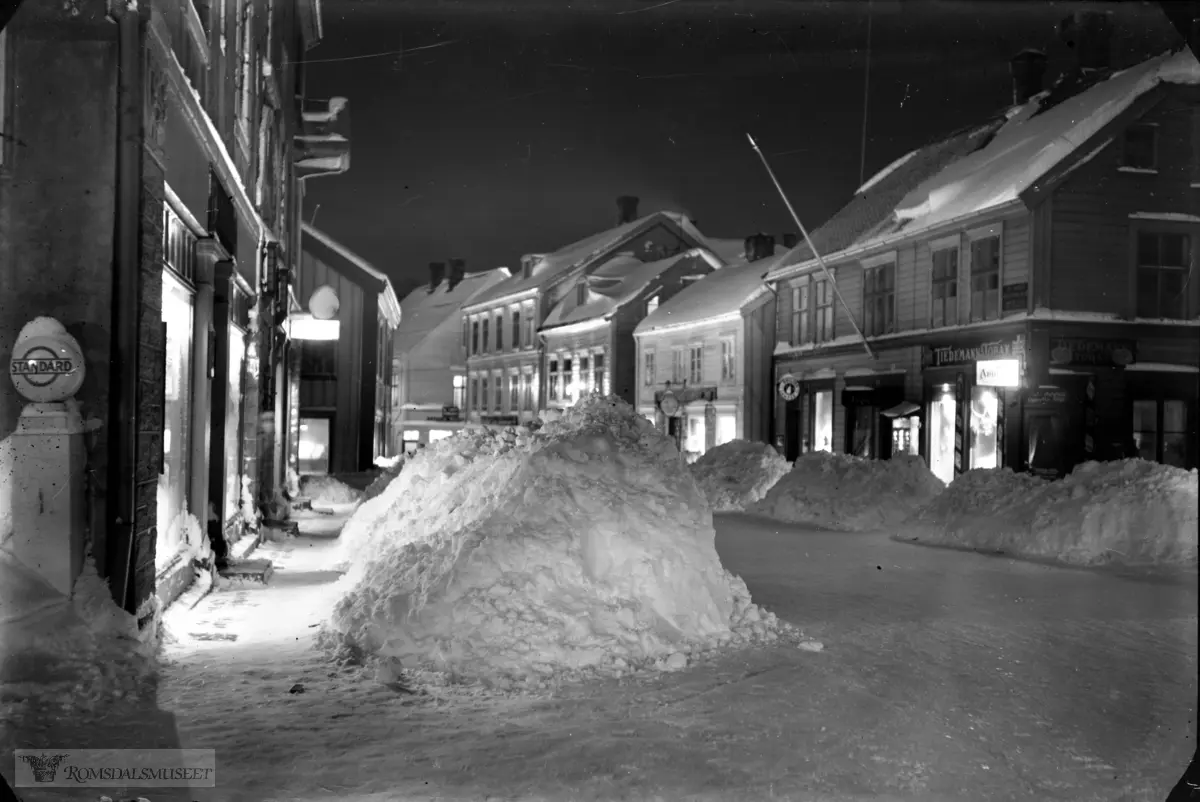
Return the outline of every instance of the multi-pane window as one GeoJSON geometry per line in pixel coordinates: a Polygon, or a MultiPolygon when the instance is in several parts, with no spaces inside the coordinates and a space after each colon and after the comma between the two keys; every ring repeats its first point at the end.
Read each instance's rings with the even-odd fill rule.
{"type": "Polygon", "coordinates": [[[689,379],[692,384],[698,384],[702,381],[703,351],[703,345],[699,344],[690,347],[689,374],[689,379]]]}
{"type": "Polygon", "coordinates": [[[659,304],[659,298],[657,294],[646,301],[646,316],[648,316],[658,308],[659,304]]]}
{"type": "Polygon", "coordinates": [[[593,391],[600,394],[608,394],[609,390],[607,380],[605,357],[604,353],[598,353],[593,356],[593,391]]]}
{"type": "Polygon", "coordinates": [[[471,342],[471,354],[474,355],[480,353],[480,320],[474,319],[471,324],[472,337],[471,342]]]}
{"type": "Polygon", "coordinates": [[[452,405],[456,408],[460,410],[465,407],[466,377],[462,375],[455,375],[453,378],[452,405]]]}
{"type": "Polygon", "coordinates": [[[521,312],[519,308],[512,309],[512,333],[511,348],[515,350],[521,347],[521,312]]]}
{"type": "Polygon", "coordinates": [[[522,390],[521,409],[525,411],[533,410],[533,372],[526,372],[522,374],[522,390]]]}
{"type": "Polygon", "coordinates": [[[792,287],[792,309],[790,342],[794,345],[802,344],[810,341],[810,281],[808,277],[804,277],[799,285],[792,287]]]}
{"type": "Polygon", "coordinates": [[[644,373],[643,384],[648,387],[653,386],[656,382],[656,376],[655,353],[654,349],[645,349],[643,352],[643,369],[644,373]]]}
{"type": "Polygon", "coordinates": [[[532,303],[528,303],[524,305],[524,322],[525,326],[524,331],[523,347],[528,348],[532,347],[534,340],[534,308],[532,303]]]}
{"type": "Polygon", "coordinates": [[[482,321],[482,343],[481,352],[486,354],[489,350],[489,319],[485,317],[482,321]]]}
{"type": "Polygon", "coordinates": [[[189,281],[194,280],[194,274],[196,257],[197,239],[170,207],[164,205],[162,243],[164,263],[180,277],[189,281]]]}
{"type": "Polygon", "coordinates": [[[575,382],[573,370],[573,360],[565,357],[562,361],[563,389],[562,396],[563,400],[569,403],[574,401],[576,396],[575,389],[575,382]]]}
{"type": "Polygon", "coordinates": [[[1000,297],[1000,237],[993,235],[973,240],[970,244],[970,322],[998,319],[999,315],[1000,297]]]}
{"type": "Polygon", "coordinates": [[[833,293],[831,284],[826,278],[815,282],[815,341],[819,343],[826,342],[834,338],[834,318],[833,293]]]}
{"type": "Polygon", "coordinates": [[[956,246],[933,251],[932,256],[932,290],[931,327],[939,327],[958,324],[958,265],[959,251],[956,246]]]}
{"type": "Polygon", "coordinates": [[[509,376],[509,411],[515,413],[520,407],[520,377],[518,373],[512,372],[509,376]]]}
{"type": "Polygon", "coordinates": [[[1157,168],[1157,126],[1146,124],[1136,124],[1128,127],[1123,137],[1122,154],[1122,166],[1139,170],[1153,170],[1157,168]]]}
{"type": "Polygon", "coordinates": [[[592,384],[592,379],[589,356],[585,354],[580,356],[579,361],[579,368],[580,376],[579,381],[580,395],[586,394],[594,391],[592,384]]]}
{"type": "Polygon", "coordinates": [[[1133,407],[1133,439],[1140,458],[1182,468],[1189,468],[1187,451],[1188,405],[1184,400],[1163,399],[1134,400],[1133,407]]]}
{"type": "Polygon", "coordinates": [[[553,402],[559,400],[560,396],[560,383],[559,360],[553,357],[548,364],[548,400],[553,402]]]}
{"type": "Polygon", "coordinates": [[[503,320],[503,311],[496,312],[495,321],[495,337],[496,341],[495,348],[496,351],[503,351],[503,335],[504,331],[503,320]]]}
{"type": "Polygon", "coordinates": [[[503,403],[503,383],[502,374],[495,372],[493,376],[494,384],[494,411],[498,413],[502,411],[503,403]]]}
{"type": "Polygon", "coordinates": [[[735,366],[734,341],[731,339],[723,339],[720,344],[721,350],[721,380],[725,382],[735,381],[735,366]]]}
{"type": "Polygon", "coordinates": [[[1187,308],[1186,299],[1187,281],[1191,259],[1191,244],[1188,236],[1181,233],[1139,232],[1137,237],[1136,294],[1136,317],[1145,318],[1185,319],[1187,308]]]}
{"type": "Polygon", "coordinates": [[[683,348],[675,347],[672,352],[672,370],[671,374],[673,382],[680,383],[684,380],[685,374],[683,348]]]}
{"type": "Polygon", "coordinates": [[[486,374],[481,377],[481,400],[479,406],[480,411],[487,412],[490,397],[489,394],[489,379],[486,374]]]}
{"type": "Polygon", "coordinates": [[[895,292],[894,288],[895,264],[891,263],[863,269],[864,336],[877,336],[895,332],[895,292]]]}
{"type": "Polygon", "coordinates": [[[334,378],[337,374],[337,341],[331,340],[305,340],[301,342],[300,370],[302,378],[334,378]]]}

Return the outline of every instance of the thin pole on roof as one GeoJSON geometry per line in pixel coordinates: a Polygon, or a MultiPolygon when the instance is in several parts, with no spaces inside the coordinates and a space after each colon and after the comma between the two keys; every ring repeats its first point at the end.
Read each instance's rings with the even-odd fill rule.
{"type": "Polygon", "coordinates": [[[867,25],[866,58],[864,74],[864,82],[863,111],[860,154],[860,170],[859,187],[865,183],[865,160],[867,141],[869,98],[869,90],[871,59],[872,22],[873,18],[871,0],[868,0],[867,9],[868,16],[867,25]]]}
{"type": "Polygon", "coordinates": [[[859,337],[866,352],[873,359],[877,358],[862,332],[853,313],[846,303],[831,272],[826,265],[823,258],[813,242],[807,230],[801,221],[764,155],[751,135],[747,132],[747,137],[754,151],[758,154],[779,194],[808,245],[816,258],[821,269],[832,287],[837,298],[845,310],[852,326],[859,337]]]}

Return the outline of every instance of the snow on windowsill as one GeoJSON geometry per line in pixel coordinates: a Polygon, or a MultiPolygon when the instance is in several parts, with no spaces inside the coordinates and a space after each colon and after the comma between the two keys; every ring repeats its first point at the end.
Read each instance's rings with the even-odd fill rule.
{"type": "Polygon", "coordinates": [[[1167,212],[1134,212],[1129,215],[1130,219],[1161,221],[1172,222],[1195,223],[1200,222],[1200,216],[1185,213],[1167,212]]]}

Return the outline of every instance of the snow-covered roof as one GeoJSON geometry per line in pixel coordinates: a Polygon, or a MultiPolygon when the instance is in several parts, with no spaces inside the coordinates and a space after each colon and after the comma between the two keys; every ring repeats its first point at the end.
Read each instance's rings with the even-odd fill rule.
{"type": "Polygon", "coordinates": [[[780,257],[778,246],[777,255],[751,263],[744,261],[715,270],[663,303],[636,327],[635,335],[660,329],[701,322],[739,311],[748,303],[764,291],[763,276],[780,257]]]}
{"type": "Polygon", "coordinates": [[[699,244],[705,244],[704,238],[686,216],[675,212],[659,211],[579,240],[555,251],[537,257],[528,279],[520,271],[471,302],[475,306],[498,301],[519,293],[546,288],[571,271],[610,252],[626,240],[659,222],[671,222],[699,244]]]}
{"type": "Polygon", "coordinates": [[[465,274],[454,287],[450,288],[449,279],[445,279],[431,292],[428,284],[422,285],[408,294],[400,303],[402,314],[400,323],[395,332],[394,346],[397,353],[406,353],[419,344],[425,337],[449,318],[457,315],[463,306],[473,298],[510,275],[509,269],[501,267],[486,271],[465,274]]]}
{"type": "Polygon", "coordinates": [[[665,259],[644,263],[630,254],[621,254],[607,262],[586,278],[588,287],[586,302],[582,305],[575,305],[574,295],[570,293],[552,309],[541,328],[545,329],[607,317],[623,305],[634,299],[661,274],[684,259],[705,260],[710,267],[719,267],[724,263],[703,248],[695,248],[686,252],[674,255],[665,259]]]}
{"type": "Polygon", "coordinates": [[[1053,91],[1035,97],[1008,120],[985,147],[955,162],[908,193],[895,208],[896,221],[907,221],[907,228],[919,230],[988,210],[1015,200],[1140,98],[1163,83],[1200,84],[1200,64],[1187,48],[1160,55],[1129,69],[1116,72],[1069,97],[1058,98],[1053,91]]]}
{"type": "Polygon", "coordinates": [[[357,277],[351,274],[345,274],[352,280],[358,279],[360,284],[363,276],[373,280],[369,283],[379,286],[379,293],[387,316],[392,326],[398,326],[401,320],[401,307],[388,277],[363,258],[325,233],[307,223],[302,223],[302,236],[310,239],[302,244],[309,250],[312,242],[318,243],[327,251],[338,257],[343,264],[357,269],[361,275],[357,277]]]}

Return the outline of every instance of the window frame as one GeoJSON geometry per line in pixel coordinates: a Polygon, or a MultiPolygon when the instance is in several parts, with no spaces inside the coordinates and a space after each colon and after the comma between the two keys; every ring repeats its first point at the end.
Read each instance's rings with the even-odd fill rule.
{"type": "Polygon", "coordinates": [[[510,350],[516,351],[522,347],[522,334],[523,330],[522,325],[523,319],[520,306],[515,306],[510,309],[511,330],[512,340],[511,338],[510,350]]]}
{"type": "Polygon", "coordinates": [[[520,411],[520,394],[521,388],[519,369],[513,368],[508,371],[508,396],[509,412],[516,414],[520,411]]]}
{"type": "Polygon", "coordinates": [[[1119,160],[1119,168],[1124,172],[1157,173],[1159,168],[1158,156],[1159,156],[1160,135],[1158,123],[1140,121],[1130,124],[1122,133],[1119,160]],[[1151,134],[1150,141],[1150,165],[1129,163],[1129,134],[1138,130],[1143,130],[1151,134]]]}
{"type": "Polygon", "coordinates": [[[1189,471],[1195,467],[1195,457],[1191,440],[1188,436],[1195,425],[1194,418],[1197,413],[1194,406],[1184,397],[1171,392],[1135,392],[1129,402],[1129,436],[1136,442],[1135,435],[1140,432],[1135,427],[1136,418],[1133,411],[1138,403],[1154,404],[1154,419],[1155,453],[1153,461],[1163,465],[1171,464],[1164,462],[1166,434],[1184,435],[1183,466],[1177,466],[1189,471]],[[1165,429],[1166,421],[1166,407],[1168,403],[1177,403],[1182,405],[1184,411],[1183,430],[1168,432],[1165,429]]]}
{"type": "Polygon", "coordinates": [[[461,410],[466,406],[467,378],[464,374],[455,374],[452,378],[452,395],[451,402],[454,407],[461,410]]]}
{"type": "Polygon", "coordinates": [[[800,345],[813,342],[812,309],[812,279],[811,275],[805,275],[792,285],[792,317],[790,323],[789,337],[791,345],[800,345]]]}
{"type": "Polygon", "coordinates": [[[642,365],[643,387],[653,387],[656,383],[656,350],[652,348],[643,347],[642,352],[642,365]]]}
{"type": "Polygon", "coordinates": [[[660,300],[659,293],[656,292],[648,298],[645,303],[645,317],[647,317],[658,309],[660,304],[660,300]]]}
{"type": "Polygon", "coordinates": [[[535,306],[533,301],[522,303],[521,308],[523,315],[522,348],[529,349],[534,347],[535,335],[535,306]]]}
{"type": "Polygon", "coordinates": [[[504,349],[504,331],[505,327],[504,318],[504,309],[499,309],[494,313],[495,325],[495,352],[502,352],[504,349]]]}
{"type": "Polygon", "coordinates": [[[592,352],[591,356],[592,370],[592,378],[593,392],[600,395],[609,395],[609,387],[607,362],[605,350],[600,349],[592,352]]]}
{"type": "Polygon", "coordinates": [[[495,383],[494,394],[494,413],[500,413],[503,411],[505,397],[503,383],[503,372],[495,369],[492,373],[492,377],[495,383]]]}
{"type": "Polygon", "coordinates": [[[553,402],[559,402],[561,394],[560,389],[561,363],[561,355],[557,353],[548,354],[547,367],[548,365],[547,376],[548,386],[547,399],[548,403],[553,402]]]}
{"type": "Polygon", "coordinates": [[[1175,224],[1164,221],[1146,221],[1147,224],[1136,224],[1131,226],[1130,259],[1131,319],[1160,320],[1189,320],[1195,317],[1196,305],[1194,301],[1196,290],[1192,285],[1191,276],[1195,269],[1197,261],[1197,243],[1200,239],[1187,224],[1175,224]],[[1162,311],[1162,287],[1161,276],[1164,271],[1178,271],[1183,274],[1182,307],[1179,317],[1145,317],[1141,314],[1140,291],[1142,271],[1153,269],[1158,276],[1158,312],[1162,311]],[[1181,266],[1141,265],[1141,240],[1142,236],[1154,236],[1160,238],[1159,249],[1161,254],[1161,238],[1167,236],[1178,236],[1183,238],[1183,252],[1185,264],[1181,266]]]}
{"type": "Polygon", "coordinates": [[[683,346],[674,346],[672,349],[672,370],[671,368],[672,383],[681,384],[684,380],[685,375],[683,354],[684,350],[683,346]]]}
{"type": "Polygon", "coordinates": [[[814,321],[812,342],[816,344],[828,343],[836,338],[835,328],[834,295],[832,281],[837,280],[836,276],[829,278],[813,279],[813,287],[814,321]]]}
{"type": "Polygon", "coordinates": [[[727,383],[736,382],[737,368],[735,336],[725,336],[720,339],[721,359],[721,383],[727,383]]]}
{"type": "Polygon", "coordinates": [[[877,337],[897,332],[896,309],[896,276],[898,260],[895,252],[885,256],[862,261],[862,289],[863,333],[864,337],[877,337]],[[875,314],[875,307],[882,299],[883,303],[883,326],[880,326],[875,314]],[[891,277],[887,287],[880,288],[879,280],[884,277],[891,277]]]}
{"type": "Polygon", "coordinates": [[[471,319],[471,342],[470,353],[472,356],[480,354],[481,335],[481,320],[477,315],[471,319]]]}
{"type": "Polygon", "coordinates": [[[704,367],[704,350],[705,346],[703,342],[689,344],[688,350],[687,375],[688,384],[699,385],[703,383],[704,367]]]}
{"type": "Polygon", "coordinates": [[[943,328],[958,325],[961,319],[961,311],[959,285],[962,275],[962,237],[955,235],[930,242],[930,286],[928,326],[932,329],[943,328]],[[941,278],[937,278],[937,255],[942,253],[953,254],[953,273],[941,278]],[[934,313],[935,305],[941,302],[943,317],[941,324],[935,321],[934,313]],[[953,292],[938,299],[937,292],[938,287],[947,287],[953,292]],[[953,317],[948,316],[946,306],[950,298],[953,298],[953,317]]]}
{"type": "MultiPolygon", "coordinates": [[[[1003,228],[1001,224],[995,224],[966,232],[966,255],[968,264],[966,272],[968,310],[965,322],[970,323],[999,321],[1002,317],[1002,293],[1004,269],[1004,243],[1003,228]],[[983,312],[980,317],[976,318],[975,291],[975,278],[995,275],[995,317],[987,317],[987,293],[989,289],[984,289],[983,312]],[[995,270],[976,271],[976,245],[991,239],[996,239],[995,260],[995,270]]],[[[962,273],[960,256],[960,277],[962,273]]]]}

